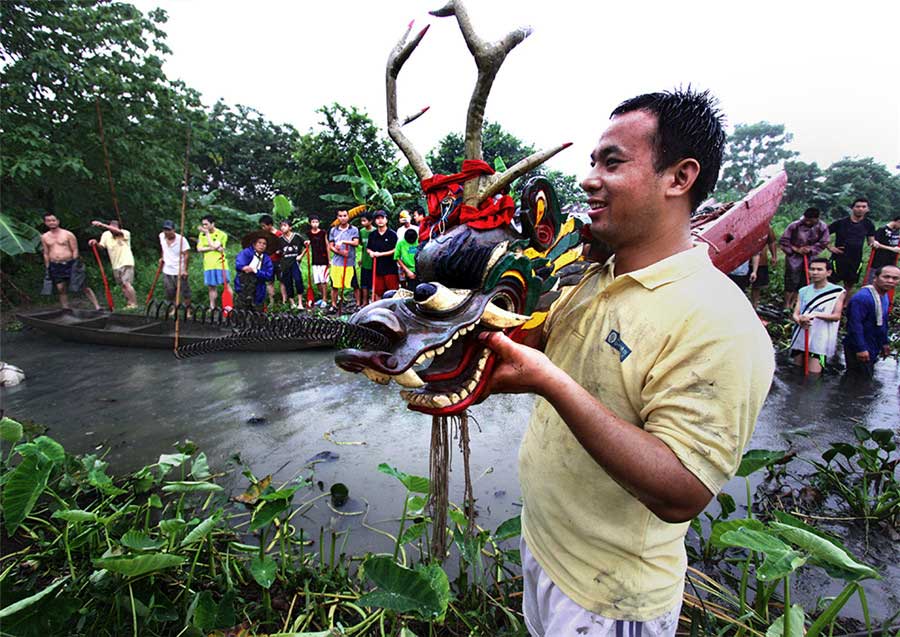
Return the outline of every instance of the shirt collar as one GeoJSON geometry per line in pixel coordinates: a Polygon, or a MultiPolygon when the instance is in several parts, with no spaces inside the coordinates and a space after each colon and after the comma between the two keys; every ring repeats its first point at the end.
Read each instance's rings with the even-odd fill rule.
{"type": "MultiPolygon", "coordinates": [[[[643,268],[614,278],[618,279],[627,277],[632,279],[647,289],[652,290],[663,285],[682,279],[710,264],[708,246],[704,244],[699,244],[687,250],[675,254],[643,268]]],[[[607,271],[613,274],[615,255],[606,262],[607,271]]]]}

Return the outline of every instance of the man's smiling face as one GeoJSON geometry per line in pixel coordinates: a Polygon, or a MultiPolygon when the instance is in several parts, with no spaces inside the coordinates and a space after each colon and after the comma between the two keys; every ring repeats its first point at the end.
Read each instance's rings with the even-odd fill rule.
{"type": "Polygon", "coordinates": [[[616,249],[645,240],[655,224],[664,198],[663,180],[654,167],[654,150],[652,144],[657,125],[656,117],[646,111],[638,110],[614,117],[591,155],[591,169],[580,185],[587,194],[590,207],[591,234],[616,249]]]}

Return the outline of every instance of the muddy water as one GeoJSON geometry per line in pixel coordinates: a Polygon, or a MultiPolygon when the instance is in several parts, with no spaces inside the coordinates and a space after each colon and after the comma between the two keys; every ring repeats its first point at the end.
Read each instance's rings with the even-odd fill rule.
{"type": "MultiPolygon", "coordinates": [[[[73,454],[108,447],[112,471],[122,474],[154,461],[187,437],[207,453],[212,468],[222,470],[235,467],[235,453],[259,476],[272,474],[276,483],[300,476],[311,478],[314,486],[295,498],[295,503],[310,501],[310,507],[292,521],[308,535],[318,536],[320,526],[345,532],[339,536],[348,552],[389,549],[391,542],[365,525],[395,533],[404,493],[401,484],[376,470],[382,461],[409,473],[427,476],[431,418],[407,410],[393,390],[336,369],[331,351],[216,355],[179,362],[168,352],[70,344],[29,331],[3,334],[1,359],[24,369],[28,378],[21,386],[1,390],[6,414],[40,423],[73,454]],[[326,497],[317,498],[335,482],[343,482],[350,488],[350,501],[338,511],[330,507],[326,497]]],[[[801,456],[814,457],[833,440],[849,440],[854,423],[870,428],[899,426],[898,369],[893,362],[881,362],[873,383],[853,383],[834,375],[808,383],[791,371],[778,372],[749,448],[796,449],[801,456]]],[[[533,401],[526,396],[497,397],[471,410],[471,469],[481,525],[489,529],[520,512],[515,454],[533,401]]],[[[865,585],[874,617],[887,617],[900,605],[900,551],[873,530],[867,540],[861,528],[843,538],[863,559],[878,564],[886,580],[865,585]]],[[[796,580],[798,601],[810,608],[818,596],[837,594],[818,569],[806,569],[796,580]]],[[[452,464],[450,500],[462,502],[462,461],[457,451],[452,464]]],[[[746,500],[743,480],[736,479],[727,486],[742,511],[746,500]]],[[[237,471],[224,486],[237,493],[247,484],[237,471]]],[[[862,616],[856,599],[848,607],[849,615],[862,616]]]]}

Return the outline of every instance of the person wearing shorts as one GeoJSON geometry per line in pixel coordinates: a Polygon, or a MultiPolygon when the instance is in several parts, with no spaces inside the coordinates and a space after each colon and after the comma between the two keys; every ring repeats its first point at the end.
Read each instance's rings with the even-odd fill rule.
{"type": "Polygon", "coordinates": [[[135,262],[131,247],[129,231],[119,226],[118,220],[110,220],[108,224],[95,220],[91,222],[94,227],[99,227],[104,229],[99,241],[93,239],[89,240],[89,245],[98,246],[107,251],[112,267],[114,279],[121,289],[126,299],[126,309],[132,309],[137,308],[136,293],[133,287],[135,262]]]}
{"type": "Polygon", "coordinates": [[[355,275],[356,257],[356,248],[359,244],[359,230],[349,224],[349,212],[341,209],[337,214],[337,226],[330,229],[328,235],[328,249],[332,255],[331,259],[330,270],[332,289],[332,310],[337,312],[338,304],[338,293],[343,298],[345,288],[350,288],[354,290],[354,296],[358,306],[360,299],[355,275]]]}
{"type": "Polygon", "coordinates": [[[225,259],[225,251],[229,235],[215,227],[215,218],[211,215],[205,215],[202,219],[197,245],[197,251],[203,254],[204,282],[208,289],[210,308],[215,308],[218,295],[218,287],[227,284],[230,279],[225,259]]]}
{"type": "Polygon", "coordinates": [[[312,266],[307,265],[312,271],[307,273],[312,279],[311,285],[318,287],[322,303],[327,303],[327,291],[326,286],[328,279],[328,251],[327,234],[320,227],[320,217],[316,214],[311,214],[309,218],[309,237],[306,244],[310,251],[309,258],[312,266]]]}
{"type": "Polygon", "coordinates": [[[875,227],[872,221],[866,217],[869,211],[869,204],[867,199],[859,197],[853,201],[850,215],[832,222],[828,228],[835,241],[826,247],[832,253],[833,273],[830,279],[833,283],[842,283],[846,289],[848,297],[852,297],[853,289],[858,283],[860,277],[861,265],[864,244],[873,245],[875,231],[875,227]]]}
{"type": "Polygon", "coordinates": [[[280,236],[278,240],[280,247],[280,259],[276,267],[276,272],[281,284],[282,303],[290,303],[291,307],[295,307],[294,297],[296,293],[297,301],[296,306],[302,308],[304,304],[303,298],[304,286],[298,259],[306,242],[304,237],[293,232],[291,222],[286,220],[280,222],[280,236]]]}
{"type": "Polygon", "coordinates": [[[162,231],[159,235],[161,254],[162,271],[166,300],[170,302],[182,302],[188,307],[191,302],[191,292],[188,267],[190,251],[189,243],[183,236],[175,232],[175,224],[170,220],[165,220],[162,224],[162,231]],[[179,276],[181,279],[180,298],[178,298],[178,282],[179,276]]]}

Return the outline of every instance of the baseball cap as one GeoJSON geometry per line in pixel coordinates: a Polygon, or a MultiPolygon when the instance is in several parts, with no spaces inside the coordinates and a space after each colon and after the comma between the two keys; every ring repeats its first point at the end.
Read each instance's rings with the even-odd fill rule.
{"type": "Polygon", "coordinates": [[[162,229],[165,230],[174,230],[175,228],[174,222],[170,220],[164,220],[162,224],[162,229]]]}
{"type": "Polygon", "coordinates": [[[382,210],[378,210],[373,213],[373,218],[376,218],[380,216],[383,217],[387,217],[386,211],[382,210]]]}
{"type": "Polygon", "coordinates": [[[411,220],[411,217],[408,211],[405,210],[400,212],[399,217],[400,221],[404,221],[411,220]]]}

